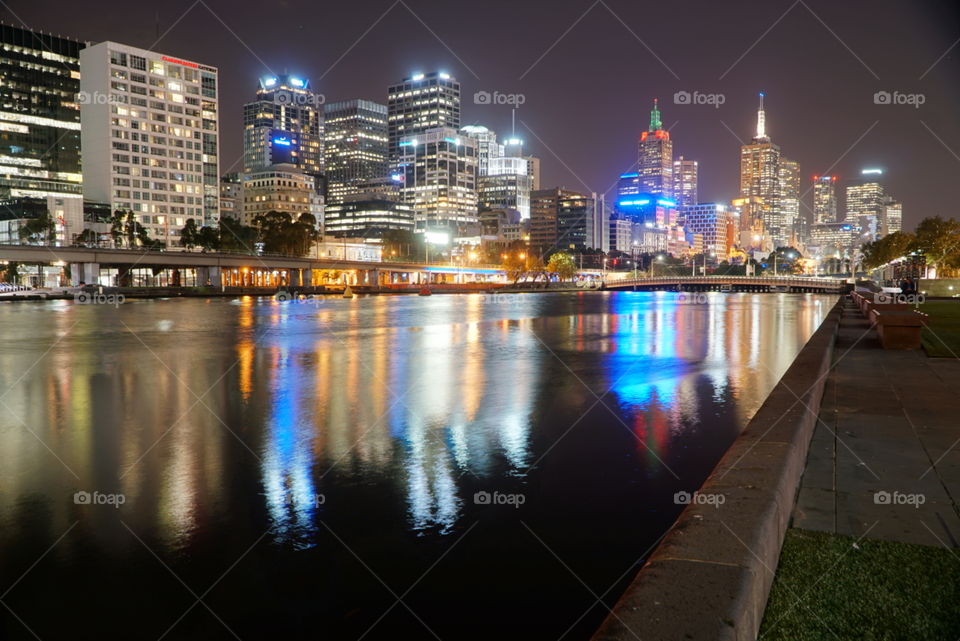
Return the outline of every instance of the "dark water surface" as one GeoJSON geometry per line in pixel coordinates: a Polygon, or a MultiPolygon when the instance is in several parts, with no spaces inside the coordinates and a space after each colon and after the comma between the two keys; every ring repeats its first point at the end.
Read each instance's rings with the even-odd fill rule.
{"type": "Polygon", "coordinates": [[[783,294],[710,294],[691,300],[676,293],[622,293],[402,296],[278,303],[269,299],[185,299],[88,306],[65,302],[0,304],[0,639],[59,639],[587,639],[615,599],[681,509],[673,494],[698,487],[827,313],[833,297],[783,294]]]}

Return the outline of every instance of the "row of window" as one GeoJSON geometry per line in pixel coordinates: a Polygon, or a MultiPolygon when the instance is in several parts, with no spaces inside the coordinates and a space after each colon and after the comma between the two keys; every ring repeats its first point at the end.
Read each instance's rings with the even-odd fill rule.
{"type": "MultiPolygon", "coordinates": [[[[201,160],[201,155],[190,152],[186,152],[177,150],[172,150],[144,145],[114,141],[112,144],[113,149],[119,151],[129,151],[134,153],[149,154],[155,156],[183,159],[186,155],[188,160],[201,160]]],[[[187,168],[187,170],[197,171],[201,171],[200,167],[198,164],[196,169],[187,168]]],[[[193,167],[192,164],[187,167],[193,167]]]]}
{"type": "MultiPolygon", "coordinates": [[[[129,108],[115,104],[113,104],[111,111],[114,115],[129,116],[136,118],[148,119],[148,112],[129,108]]],[[[166,110],[171,113],[182,113],[188,116],[199,117],[202,112],[198,109],[193,109],[189,107],[182,107],[178,105],[167,105],[166,110]]],[[[174,124],[182,124],[176,117],[170,116],[170,122],[174,124]]],[[[138,105],[142,107],[147,105],[138,105]]]]}
{"type": "MultiPolygon", "coordinates": [[[[216,97],[216,75],[211,72],[200,72],[191,68],[176,64],[167,64],[159,60],[149,60],[149,73],[196,83],[200,79],[204,94],[212,97],[216,97]]],[[[148,61],[143,57],[132,54],[129,55],[123,52],[111,51],[110,56],[112,64],[118,67],[128,67],[140,71],[147,71],[148,61]]]]}
{"type": "Polygon", "coordinates": [[[125,154],[113,154],[112,158],[114,163],[126,163],[134,165],[167,168],[175,170],[201,172],[201,166],[190,163],[163,160],[159,159],[146,157],[132,156],[125,154]]]}
{"type": "Polygon", "coordinates": [[[132,179],[119,176],[114,176],[113,181],[114,186],[123,187],[132,187],[140,189],[151,189],[157,191],[167,191],[177,193],[198,194],[197,201],[197,205],[202,202],[199,196],[201,190],[198,185],[185,184],[184,182],[179,182],[170,184],[164,183],[151,182],[147,180],[132,179]]]}

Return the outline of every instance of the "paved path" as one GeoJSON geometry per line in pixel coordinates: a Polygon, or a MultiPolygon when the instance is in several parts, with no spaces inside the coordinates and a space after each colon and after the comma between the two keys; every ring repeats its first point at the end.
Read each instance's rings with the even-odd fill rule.
{"type": "Polygon", "coordinates": [[[791,526],[847,535],[955,548],[960,545],[960,359],[928,359],[922,350],[882,351],[875,333],[851,302],[844,309],[834,356],[834,365],[827,381],[818,424],[815,430],[791,526]]]}

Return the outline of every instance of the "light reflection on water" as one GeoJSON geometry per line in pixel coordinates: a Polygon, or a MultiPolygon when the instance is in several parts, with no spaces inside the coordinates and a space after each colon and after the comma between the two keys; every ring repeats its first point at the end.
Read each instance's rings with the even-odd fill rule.
{"type": "MultiPolygon", "coordinates": [[[[84,546],[63,545],[65,557],[99,554],[120,565],[136,546],[117,526],[118,515],[169,559],[227,534],[250,542],[264,531],[277,549],[330,551],[323,523],[332,523],[345,540],[373,536],[377,547],[402,551],[416,549],[401,533],[433,541],[460,533],[478,518],[489,518],[472,500],[476,489],[496,488],[527,493],[530,507],[523,520],[555,542],[563,538],[547,508],[574,494],[601,506],[615,500],[618,509],[603,513],[573,500],[563,505],[573,518],[608,519],[613,527],[591,534],[622,571],[623,557],[657,538],[678,510],[669,500],[675,490],[696,488],[826,314],[831,298],[808,295],[709,294],[707,305],[679,299],[678,294],[625,292],[504,296],[379,297],[279,303],[268,299],[143,301],[110,308],[66,303],[0,305],[0,326],[9,339],[0,353],[0,393],[10,412],[0,404],[0,545],[14,549],[27,538],[49,545],[76,520],[84,546]],[[119,511],[81,509],[70,498],[79,489],[125,493],[128,503],[119,511]]],[[[487,561],[480,553],[462,570],[483,575],[487,561]]],[[[491,521],[498,531],[516,525],[513,515],[491,521]]]]}

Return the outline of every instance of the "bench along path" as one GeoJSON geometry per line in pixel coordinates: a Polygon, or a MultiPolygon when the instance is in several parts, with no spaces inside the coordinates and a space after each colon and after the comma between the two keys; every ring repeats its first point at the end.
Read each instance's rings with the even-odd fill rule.
{"type": "Polygon", "coordinates": [[[873,538],[955,548],[960,544],[960,360],[928,358],[922,350],[883,350],[870,323],[851,301],[845,306],[833,355],[835,366],[827,379],[818,423],[813,436],[793,518],[792,527],[873,538]]]}

